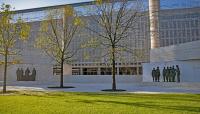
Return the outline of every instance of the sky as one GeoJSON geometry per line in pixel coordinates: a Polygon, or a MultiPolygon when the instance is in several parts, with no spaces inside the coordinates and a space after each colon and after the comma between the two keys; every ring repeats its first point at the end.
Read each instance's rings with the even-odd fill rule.
{"type": "MultiPolygon", "coordinates": [[[[42,7],[49,6],[65,4],[74,3],[84,2],[89,1],[94,1],[92,0],[0,0],[0,4],[4,3],[9,4],[16,9],[13,10],[17,10],[28,9],[42,7]]],[[[160,0],[161,2],[161,8],[167,9],[170,8],[179,8],[191,6],[189,7],[195,7],[200,6],[200,0],[160,0]]],[[[145,0],[147,1],[149,0],[145,0]]]]}
{"type": "Polygon", "coordinates": [[[15,7],[15,10],[29,9],[33,8],[42,7],[48,6],[59,5],[63,4],[76,3],[90,1],[92,0],[0,0],[0,4],[4,3],[6,4],[10,4],[14,9],[15,7]]]}

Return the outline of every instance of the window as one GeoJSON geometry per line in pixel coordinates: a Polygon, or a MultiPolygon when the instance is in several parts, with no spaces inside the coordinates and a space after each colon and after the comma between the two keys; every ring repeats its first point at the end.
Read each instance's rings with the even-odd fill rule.
{"type": "Polygon", "coordinates": [[[199,32],[197,28],[195,31],[197,37],[198,35],[199,37],[199,32]]]}
{"type": "Polygon", "coordinates": [[[178,40],[176,39],[174,39],[174,44],[178,44],[178,40]]]}
{"type": "MultiPolygon", "coordinates": [[[[186,31],[184,30],[182,30],[182,35],[184,37],[186,37],[186,31]]],[[[181,30],[180,33],[181,34],[181,30]]],[[[180,36],[181,36],[181,35],[180,35],[180,36]]]]}
{"type": "MultiPolygon", "coordinates": [[[[101,68],[101,75],[111,75],[112,73],[112,68],[101,68]]],[[[116,71],[117,72],[117,68],[116,71]]],[[[117,74],[118,73],[116,73],[116,74],[117,74]]]]}
{"type": "Polygon", "coordinates": [[[80,68],[72,68],[72,75],[80,75],[80,68]]]}
{"type": "Polygon", "coordinates": [[[165,41],[165,45],[168,46],[169,46],[169,39],[166,39],[165,41]]]}
{"type": "Polygon", "coordinates": [[[189,38],[191,33],[190,30],[187,30],[187,37],[189,38]]]}
{"type": "Polygon", "coordinates": [[[61,67],[58,65],[54,65],[53,68],[53,76],[55,74],[56,75],[60,75],[61,73],[61,67]]]}
{"type": "Polygon", "coordinates": [[[83,68],[83,75],[97,75],[98,68],[83,68]]]}
{"type": "Polygon", "coordinates": [[[174,30],[174,37],[177,37],[177,30],[174,30]]]}
{"type": "Polygon", "coordinates": [[[165,46],[164,41],[164,39],[162,39],[160,40],[161,46],[161,47],[165,46]]]}
{"type": "Polygon", "coordinates": [[[173,36],[173,30],[170,30],[170,38],[174,37],[173,36]]]}
{"type": "Polygon", "coordinates": [[[189,21],[185,21],[186,25],[185,28],[189,28],[190,26],[190,25],[189,21]]]}
{"type": "Polygon", "coordinates": [[[195,20],[195,27],[198,27],[199,25],[198,20],[195,20]]]}
{"type": "Polygon", "coordinates": [[[177,25],[175,24],[177,24],[175,20],[173,23],[173,28],[176,28],[177,25]]]}
{"type": "Polygon", "coordinates": [[[168,39],[169,35],[169,31],[166,31],[166,36],[168,39]]]}
{"type": "Polygon", "coordinates": [[[139,67],[135,68],[137,67],[122,67],[120,68],[119,69],[119,74],[122,75],[137,75],[137,68],[139,68],[138,69],[139,73],[138,71],[139,75],[142,75],[142,67],[139,67]]]}
{"type": "Polygon", "coordinates": [[[179,20],[178,25],[179,30],[181,27],[181,22],[179,20]]]}

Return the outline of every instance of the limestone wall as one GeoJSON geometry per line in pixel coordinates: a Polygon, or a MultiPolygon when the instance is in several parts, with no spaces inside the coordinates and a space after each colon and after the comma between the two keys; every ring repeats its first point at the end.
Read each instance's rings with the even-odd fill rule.
{"type": "Polygon", "coordinates": [[[153,68],[156,67],[160,67],[161,75],[161,80],[163,81],[162,71],[163,67],[171,66],[175,65],[179,65],[179,66],[181,73],[180,78],[181,76],[181,82],[200,82],[200,60],[191,60],[189,61],[174,61],[164,62],[160,62],[144,63],[143,66],[143,82],[153,82],[151,73],[153,68]]]}
{"type": "Polygon", "coordinates": [[[186,60],[200,60],[200,39],[199,41],[195,41],[187,43],[176,45],[165,47],[158,48],[156,49],[152,49],[150,53],[150,62],[160,62],[169,61],[186,60]]]}
{"type": "MultiPolygon", "coordinates": [[[[176,45],[154,49],[151,50],[150,59],[150,63],[144,63],[143,66],[143,81],[146,82],[152,82],[152,79],[151,72],[153,68],[159,66],[161,70],[161,74],[162,74],[162,70],[164,66],[166,67],[168,66],[179,65],[181,73],[181,82],[200,82],[200,41],[196,41],[192,42],[176,45]]],[[[162,77],[161,75],[161,80],[163,80],[162,77]]]]}
{"type": "MultiPolygon", "coordinates": [[[[65,76],[65,82],[68,83],[112,83],[112,76],[110,75],[80,75],[74,76],[76,75],[72,76],[71,75],[69,76],[65,76]]],[[[121,76],[116,76],[116,79],[117,83],[127,83],[142,82],[142,76],[125,75],[124,75],[119,75],[121,76]]]]}
{"type": "MultiPolygon", "coordinates": [[[[47,65],[48,64],[33,64],[35,65],[29,64],[19,64],[17,65],[13,65],[8,67],[7,82],[8,86],[10,84],[16,83],[14,84],[28,84],[32,85],[37,84],[59,84],[60,80],[60,76],[58,75],[53,75],[53,69],[51,64],[47,65]],[[31,70],[30,76],[33,68],[35,68],[37,73],[36,74],[36,80],[34,81],[17,81],[17,76],[16,74],[17,68],[23,68],[24,71],[24,73],[27,67],[31,70]]],[[[67,65],[65,65],[64,78],[64,83],[111,83],[112,81],[112,76],[110,75],[72,75],[69,73],[71,71],[71,68],[67,65]],[[68,72],[65,71],[70,71],[68,72]]],[[[128,83],[141,82],[142,80],[142,76],[126,75],[119,75],[121,76],[116,76],[117,83],[128,83]]],[[[3,80],[3,72],[1,72],[0,78],[0,82],[4,81],[3,80]]],[[[3,67],[1,67],[0,70],[3,71],[3,67]]]]}
{"type": "MultiPolygon", "coordinates": [[[[32,73],[32,69],[35,68],[36,70],[36,77],[35,81],[44,82],[48,81],[50,84],[50,82],[54,82],[58,80],[58,78],[54,76],[53,75],[52,65],[48,65],[34,64],[35,65],[29,64],[20,64],[16,65],[13,65],[8,67],[7,78],[7,82],[10,83],[8,82],[13,82],[17,81],[17,76],[16,72],[18,68],[22,68],[25,74],[25,71],[28,67],[30,71],[30,76],[32,73]]],[[[3,81],[3,72],[1,72],[0,79],[0,81],[3,81]]],[[[0,70],[3,71],[3,67],[2,66],[0,70]]]]}

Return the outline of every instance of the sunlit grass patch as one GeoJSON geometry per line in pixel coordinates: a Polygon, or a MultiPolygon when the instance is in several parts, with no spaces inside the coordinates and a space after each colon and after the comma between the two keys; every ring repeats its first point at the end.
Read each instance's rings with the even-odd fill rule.
{"type": "Polygon", "coordinates": [[[47,92],[25,91],[21,91],[5,96],[0,95],[0,114],[31,114],[57,114],[55,113],[62,114],[146,114],[172,114],[170,113],[177,114],[199,114],[200,110],[200,94],[142,94],[120,93],[107,93],[103,92],[97,93],[91,93],[83,92],[85,93],[77,92],[51,92],[45,91],[47,92]]]}

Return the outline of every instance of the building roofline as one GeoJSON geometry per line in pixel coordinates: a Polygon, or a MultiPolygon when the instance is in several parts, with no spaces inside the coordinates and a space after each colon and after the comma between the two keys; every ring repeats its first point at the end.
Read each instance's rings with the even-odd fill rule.
{"type": "MultiPolygon", "coordinates": [[[[89,0],[91,1],[84,2],[74,3],[66,4],[58,5],[48,6],[36,8],[25,9],[21,10],[16,10],[13,12],[18,13],[24,13],[38,11],[42,11],[48,9],[52,9],[61,8],[67,5],[72,5],[70,6],[76,7],[81,6],[90,5],[94,4],[95,0],[89,0]]],[[[133,0],[127,0],[130,1],[135,1],[133,0]]],[[[119,0],[114,0],[117,1],[121,1],[119,0]]],[[[102,1],[104,2],[105,0],[102,1]]]]}
{"type": "Polygon", "coordinates": [[[61,8],[67,5],[70,5],[74,7],[83,6],[87,5],[91,5],[95,2],[91,0],[92,1],[84,2],[76,3],[66,4],[58,5],[50,6],[35,8],[26,9],[20,10],[16,10],[13,12],[18,13],[25,13],[29,12],[42,11],[48,9],[52,9],[61,8]]]}
{"type": "MultiPolygon", "coordinates": [[[[49,9],[63,8],[64,7],[67,5],[72,5],[70,6],[76,7],[81,6],[90,5],[94,4],[94,0],[90,0],[90,1],[85,2],[73,3],[67,4],[57,5],[49,6],[34,8],[26,9],[18,10],[14,10],[15,13],[26,13],[30,12],[41,11],[49,9]]],[[[199,9],[200,7],[194,7],[190,8],[184,8],[170,9],[160,9],[160,11],[164,11],[175,10],[190,9],[199,9]]],[[[135,1],[133,0],[127,0],[130,1],[135,1]]]]}

